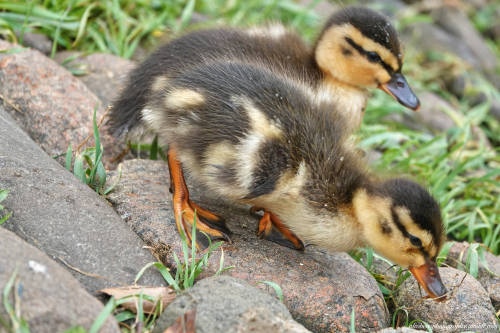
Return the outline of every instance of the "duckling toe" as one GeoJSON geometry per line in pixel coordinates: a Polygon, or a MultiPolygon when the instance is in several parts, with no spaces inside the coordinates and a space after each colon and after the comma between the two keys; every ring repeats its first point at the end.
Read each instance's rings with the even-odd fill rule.
{"type": "Polygon", "coordinates": [[[194,239],[196,243],[197,248],[204,249],[208,247],[211,241],[222,240],[232,243],[229,237],[231,233],[220,217],[218,221],[211,221],[203,215],[209,213],[211,217],[216,215],[204,209],[198,210],[200,207],[188,200],[182,204],[182,217],[179,217],[180,221],[176,221],[178,225],[179,231],[185,234],[190,245],[194,239]],[[195,230],[196,234],[195,238],[193,237],[192,230],[196,220],[195,230]],[[193,206],[199,207],[196,210],[193,206]]]}
{"type": "Polygon", "coordinates": [[[258,230],[257,234],[260,238],[268,240],[289,248],[298,250],[303,251],[305,247],[303,243],[292,231],[288,229],[278,217],[269,211],[265,211],[263,216],[260,221],[258,226],[258,230]]]}

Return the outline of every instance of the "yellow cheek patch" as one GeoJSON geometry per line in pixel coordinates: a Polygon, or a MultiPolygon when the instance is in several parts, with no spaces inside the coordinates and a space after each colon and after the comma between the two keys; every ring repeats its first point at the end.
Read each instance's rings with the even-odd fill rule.
{"type": "Polygon", "coordinates": [[[380,82],[381,84],[389,82],[391,80],[391,76],[388,74],[386,70],[383,70],[379,68],[378,67],[377,71],[374,76],[375,76],[379,84],[380,82]]]}
{"type": "Polygon", "coordinates": [[[381,70],[378,64],[371,63],[366,60],[363,56],[358,53],[354,56],[350,57],[346,62],[347,63],[346,70],[349,74],[349,76],[355,80],[359,84],[365,86],[372,86],[378,83],[376,80],[378,74],[379,76],[379,71],[385,72],[385,70],[381,70]]]}
{"type": "Polygon", "coordinates": [[[339,80],[360,86],[375,86],[380,83],[385,83],[390,80],[390,76],[380,63],[372,63],[350,45],[345,39],[345,37],[351,38],[354,42],[367,51],[373,51],[378,53],[382,60],[386,63],[395,71],[399,70],[399,66],[398,59],[393,55],[391,51],[379,44],[361,34],[362,33],[350,24],[346,24],[339,26],[334,26],[327,30],[318,42],[315,55],[317,63],[321,69],[339,80]],[[351,51],[350,55],[346,56],[343,52],[345,50],[351,51]]]}
{"type": "MultiPolygon", "coordinates": [[[[391,199],[369,194],[363,189],[356,192],[353,199],[353,205],[356,218],[362,226],[363,234],[368,243],[380,254],[395,263],[404,267],[413,266],[419,266],[424,264],[425,260],[421,253],[409,243],[409,240],[404,236],[396,225],[392,218],[391,205],[392,207],[391,199]],[[391,229],[391,233],[383,233],[380,222],[382,221],[387,222],[391,229]]],[[[421,234],[414,232],[420,237],[421,234]]]]}
{"type": "Polygon", "coordinates": [[[168,108],[177,109],[181,109],[189,107],[192,107],[200,105],[204,103],[205,99],[203,95],[193,90],[187,89],[175,89],[166,96],[165,100],[165,104],[168,108]]]}

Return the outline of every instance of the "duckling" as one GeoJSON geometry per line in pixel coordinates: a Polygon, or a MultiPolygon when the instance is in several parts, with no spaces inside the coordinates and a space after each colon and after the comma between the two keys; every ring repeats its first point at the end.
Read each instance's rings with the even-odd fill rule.
{"type": "Polygon", "coordinates": [[[401,179],[378,180],[364,167],[361,159],[349,142],[345,114],[332,98],[318,99],[312,90],[305,89],[302,84],[282,75],[278,75],[265,67],[246,63],[222,61],[195,66],[174,77],[166,77],[147,103],[150,108],[143,110],[143,120],[168,146],[168,163],[170,172],[174,211],[177,228],[192,239],[191,231],[197,214],[196,227],[213,238],[230,241],[230,233],[222,218],[191,201],[183,173],[184,168],[212,194],[235,202],[262,208],[265,213],[258,226],[258,236],[282,243],[288,241],[291,247],[304,251],[304,242],[335,251],[347,251],[357,247],[370,246],[383,256],[404,267],[408,267],[431,297],[440,297],[447,292],[441,281],[435,260],[443,243],[444,235],[439,206],[429,193],[421,186],[409,180],[401,179]],[[276,237],[276,233],[282,236],[280,241],[276,237]]]}
{"type": "Polygon", "coordinates": [[[419,108],[419,100],[412,91],[401,72],[403,61],[399,40],[395,29],[385,17],[375,11],[362,7],[347,7],[333,14],[327,21],[315,43],[313,48],[309,48],[299,35],[279,24],[243,29],[221,28],[195,31],[173,40],[160,48],[141,64],[131,75],[128,85],[115,103],[111,125],[112,131],[119,133],[128,133],[142,116],[142,110],[149,108],[147,104],[148,96],[153,95],[163,87],[163,82],[178,75],[190,67],[215,61],[239,61],[263,66],[278,74],[285,74],[315,89],[318,95],[328,94],[334,97],[337,105],[350,115],[345,125],[352,129],[356,129],[360,126],[367,99],[367,88],[380,88],[395,98],[403,105],[415,110],[419,108]]]}

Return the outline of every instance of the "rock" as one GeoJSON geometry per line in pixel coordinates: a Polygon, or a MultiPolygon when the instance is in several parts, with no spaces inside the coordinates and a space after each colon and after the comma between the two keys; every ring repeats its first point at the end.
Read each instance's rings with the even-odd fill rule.
{"type": "MultiPolygon", "coordinates": [[[[135,276],[142,267],[154,259],[137,236],[120,219],[106,201],[48,156],[20,129],[16,125],[12,119],[0,105],[0,189],[10,189],[8,197],[2,204],[13,214],[3,226],[8,229],[61,263],[91,292],[107,287],[133,283],[135,276]],[[101,278],[94,277],[89,274],[98,274],[101,278]]],[[[141,283],[145,285],[161,285],[164,281],[157,272],[151,271],[141,283]]]]}
{"type": "Polygon", "coordinates": [[[491,102],[490,114],[491,113],[500,123],[500,101],[493,99],[491,102]]]}
{"type": "Polygon", "coordinates": [[[460,99],[466,97],[470,102],[471,106],[475,106],[479,104],[487,102],[491,104],[490,112],[494,117],[500,121],[500,100],[498,100],[493,96],[489,96],[482,91],[478,91],[477,86],[483,84],[475,78],[472,78],[465,75],[450,76],[446,81],[447,90],[456,96],[460,99]]]}
{"type": "Polygon", "coordinates": [[[380,333],[415,333],[422,332],[421,330],[417,330],[409,327],[400,327],[396,329],[392,328],[386,328],[379,331],[377,332],[380,333]]]}
{"type": "Polygon", "coordinates": [[[305,8],[310,8],[308,7],[312,6],[311,9],[312,10],[314,14],[318,15],[319,18],[324,20],[340,8],[339,6],[329,1],[322,0],[322,1],[305,0],[301,0],[300,5],[305,8]]]}
{"type": "MultiPolygon", "coordinates": [[[[440,133],[448,130],[453,127],[457,126],[453,120],[444,110],[448,110],[457,115],[458,111],[451,104],[439,96],[431,92],[425,91],[417,93],[421,102],[421,108],[416,112],[407,112],[399,114],[395,113],[390,114],[385,118],[402,123],[410,129],[421,131],[425,129],[435,133],[440,133]]],[[[461,118],[462,114],[458,114],[461,118]]]]}
{"type": "Polygon", "coordinates": [[[466,15],[456,7],[446,6],[442,6],[432,11],[431,14],[437,24],[445,30],[459,39],[462,45],[466,45],[474,55],[478,62],[479,67],[484,71],[494,70],[499,64],[497,57],[495,55],[490,49],[480,34],[471,23],[466,15]]]}
{"type": "MultiPolygon", "coordinates": [[[[103,307],[101,303],[85,291],[74,277],[46,255],[34,247],[28,244],[11,232],[0,226],[0,242],[3,248],[9,251],[2,251],[0,258],[0,288],[3,289],[15,271],[19,280],[20,300],[21,316],[28,324],[31,332],[62,332],[76,325],[89,329],[99,314],[103,307]]],[[[117,323],[111,315],[101,328],[100,332],[120,332],[117,323]]],[[[4,307],[0,305],[0,317],[4,319],[9,318],[4,307]]],[[[13,287],[10,293],[11,297],[9,303],[14,306],[13,293],[17,288],[13,287]]],[[[1,325],[0,331],[4,332],[1,325]]]]}
{"type": "MultiPolygon", "coordinates": [[[[98,122],[104,113],[104,109],[101,102],[83,83],[62,67],[36,50],[26,49],[21,49],[17,46],[0,40],[0,50],[15,49],[12,53],[0,53],[0,95],[4,106],[13,118],[26,133],[51,156],[58,156],[66,151],[70,143],[75,147],[81,143],[91,134],[89,144],[93,144],[93,131],[92,118],[94,109],[97,108],[97,116],[98,122]]],[[[121,150],[121,146],[115,143],[115,139],[101,129],[101,140],[107,153],[104,158],[104,162],[108,161],[111,156],[116,156],[121,150]]],[[[60,163],[64,163],[63,159],[59,159],[60,163]]]]}
{"type": "Polygon", "coordinates": [[[426,292],[421,290],[413,277],[408,278],[400,287],[395,301],[398,306],[405,306],[408,312],[410,320],[419,319],[428,323],[436,333],[442,332],[459,331],[490,332],[498,332],[498,323],[492,306],[487,293],[477,280],[470,275],[452,268],[441,267],[440,272],[441,278],[451,294],[445,302],[437,302],[431,299],[423,299],[420,295],[426,292]]]}
{"type": "Polygon", "coordinates": [[[483,73],[485,74],[484,75],[493,86],[498,90],[500,90],[500,75],[499,75],[494,71],[487,71],[483,73]]]}
{"type": "Polygon", "coordinates": [[[408,8],[406,4],[400,0],[382,0],[384,1],[376,0],[362,0],[360,3],[365,4],[391,18],[391,19],[395,19],[397,14],[400,13],[408,8]]]}
{"type": "Polygon", "coordinates": [[[250,285],[245,281],[227,276],[217,276],[204,279],[199,282],[192,288],[186,291],[167,307],[156,324],[153,332],[162,332],[168,327],[172,325],[177,318],[192,309],[196,308],[195,324],[197,333],[240,332],[267,332],[271,333],[286,332],[310,332],[298,323],[294,322],[288,310],[278,299],[250,285]]]}
{"type": "Polygon", "coordinates": [[[439,96],[431,92],[425,91],[418,94],[421,101],[421,106],[418,112],[412,112],[410,116],[409,122],[417,122],[423,125],[432,131],[437,133],[446,131],[451,128],[456,126],[456,124],[450,116],[444,110],[449,110],[452,112],[459,112],[451,104],[439,96]]]}
{"type": "Polygon", "coordinates": [[[431,23],[417,22],[408,25],[402,32],[402,38],[407,45],[418,45],[418,50],[421,52],[433,52],[450,53],[455,55],[473,67],[480,68],[481,66],[480,62],[473,53],[461,39],[449,33],[443,29],[431,23]]]}
{"type": "Polygon", "coordinates": [[[210,18],[210,17],[206,15],[195,11],[196,12],[193,12],[190,20],[189,25],[194,25],[206,23],[210,18]]]}
{"type": "Polygon", "coordinates": [[[493,40],[500,41],[500,23],[497,23],[495,24],[486,30],[488,31],[485,32],[486,36],[487,36],[493,40]]]}
{"type": "Polygon", "coordinates": [[[447,78],[445,81],[447,90],[456,96],[456,97],[461,98],[463,97],[466,91],[467,85],[468,87],[469,82],[468,78],[464,75],[455,75],[457,76],[452,76],[447,78]]]}
{"type": "MultiPolygon", "coordinates": [[[[228,222],[228,226],[233,233],[231,237],[233,244],[224,244],[224,266],[235,265],[226,274],[243,279],[254,285],[259,281],[273,281],[282,287],[284,295],[284,302],[296,320],[314,332],[349,331],[351,311],[355,310],[357,331],[372,331],[385,327],[388,321],[387,310],[381,293],[375,281],[366,270],[345,253],[329,254],[310,247],[304,252],[297,251],[257,238],[256,233],[258,219],[248,213],[248,207],[236,207],[210,197],[210,193],[199,186],[194,186],[188,181],[192,199],[202,206],[222,215],[228,222]]],[[[122,175],[120,183],[109,199],[127,224],[149,245],[160,250],[159,254],[168,266],[175,266],[171,251],[181,254],[181,245],[173,216],[167,163],[160,161],[130,160],[122,163],[122,175]]],[[[210,261],[205,275],[212,275],[219,267],[220,252],[216,251],[210,261]]],[[[266,288],[260,284],[258,288],[266,288]]]]}
{"type": "MultiPolygon", "coordinates": [[[[41,33],[26,32],[23,34],[22,43],[23,45],[37,50],[46,55],[50,55],[52,48],[52,42],[46,35],[41,33]]],[[[20,33],[16,33],[17,37],[20,38],[20,33]]]]}
{"type": "Polygon", "coordinates": [[[477,10],[482,8],[488,5],[488,2],[490,2],[490,0],[467,0],[463,2],[467,4],[472,6],[477,10]]]}
{"type": "Polygon", "coordinates": [[[239,333],[255,332],[264,333],[306,333],[311,332],[292,319],[284,319],[280,316],[275,316],[263,307],[256,307],[256,308],[248,311],[241,315],[236,332],[239,333]]]}
{"type": "Polygon", "coordinates": [[[61,64],[68,58],[75,59],[64,64],[66,68],[83,71],[84,75],[78,75],[78,78],[101,100],[104,107],[109,106],[117,96],[121,89],[123,84],[129,73],[134,67],[134,62],[110,54],[96,53],[85,56],[80,52],[63,51],[57,54],[54,60],[61,64]]]}
{"type": "MultiPolygon", "coordinates": [[[[491,301],[496,310],[500,310],[500,258],[492,254],[486,250],[484,250],[484,256],[488,266],[488,269],[480,262],[477,279],[488,293],[491,301]],[[490,270],[493,274],[487,271],[490,270]]],[[[446,263],[451,266],[457,268],[464,268],[466,264],[468,249],[470,244],[466,242],[457,243],[457,241],[451,248],[446,259],[446,263]]]]}

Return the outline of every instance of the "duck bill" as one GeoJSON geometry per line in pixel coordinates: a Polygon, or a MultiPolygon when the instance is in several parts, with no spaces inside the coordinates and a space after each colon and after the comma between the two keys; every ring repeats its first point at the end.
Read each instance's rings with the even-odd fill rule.
{"type": "Polygon", "coordinates": [[[420,104],[419,100],[410,87],[404,76],[400,73],[396,73],[392,76],[390,81],[384,84],[379,85],[379,88],[385,92],[390,95],[402,105],[416,111],[420,108],[420,104]]]}
{"type": "Polygon", "coordinates": [[[417,267],[410,267],[409,269],[416,279],[420,285],[424,288],[428,295],[432,298],[440,298],[444,300],[444,295],[448,292],[442,282],[439,272],[438,268],[435,262],[429,261],[427,263],[421,266],[417,267]]]}

